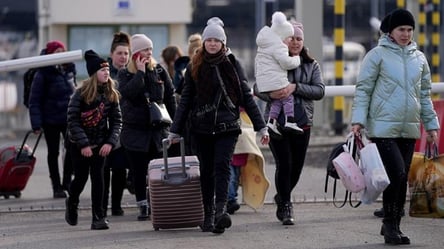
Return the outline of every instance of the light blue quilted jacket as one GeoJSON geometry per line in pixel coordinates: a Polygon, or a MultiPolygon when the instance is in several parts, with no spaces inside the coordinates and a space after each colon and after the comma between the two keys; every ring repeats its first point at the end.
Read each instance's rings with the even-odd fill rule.
{"type": "Polygon", "coordinates": [[[367,128],[370,137],[389,138],[411,138],[418,139],[420,135],[420,122],[422,121],[426,130],[439,129],[438,119],[430,97],[431,91],[431,78],[430,69],[426,58],[422,52],[418,50],[415,41],[403,48],[392,41],[385,33],[379,40],[378,45],[367,53],[362,63],[356,86],[356,90],[352,110],[352,124],[360,124],[367,128]]]}

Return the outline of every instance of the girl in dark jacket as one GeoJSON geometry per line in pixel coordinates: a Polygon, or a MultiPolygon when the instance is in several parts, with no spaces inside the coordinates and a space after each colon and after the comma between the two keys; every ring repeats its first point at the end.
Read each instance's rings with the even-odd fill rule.
{"type": "MultiPolygon", "coordinates": [[[[67,64],[43,67],[37,70],[36,74],[31,87],[29,103],[29,111],[32,130],[37,134],[44,130],[44,135],[48,148],[47,160],[54,198],[65,198],[66,194],[63,188],[67,189],[71,181],[72,173],[72,168],[70,160],[69,152],[66,153],[63,168],[63,181],[61,182],[59,171],[59,159],[60,137],[65,138],[67,126],[67,108],[70,97],[73,94],[75,86],[75,77],[76,71],[73,63],[67,63],[67,64]]],[[[49,41],[41,54],[52,54],[66,51],[64,44],[59,41],[49,41]]]]}
{"type": "Polygon", "coordinates": [[[161,157],[162,145],[162,139],[167,137],[168,126],[160,125],[152,125],[150,121],[150,114],[148,106],[148,101],[152,101],[165,104],[170,116],[174,116],[176,108],[173,85],[167,71],[152,58],[153,43],[148,37],[142,34],[136,34],[131,37],[130,42],[132,57],[126,69],[121,70],[118,75],[119,89],[122,96],[121,104],[123,117],[123,126],[120,141],[127,154],[134,180],[136,200],[139,207],[140,212],[137,218],[142,221],[148,219],[150,210],[146,192],[146,180],[148,164],[151,159],[161,157]]]}
{"type": "Polygon", "coordinates": [[[169,136],[170,143],[176,142],[178,137],[184,133],[185,125],[190,113],[191,125],[190,129],[196,149],[196,153],[200,162],[201,185],[205,215],[202,231],[206,232],[221,233],[231,226],[231,220],[226,211],[226,207],[230,174],[230,163],[238,136],[241,132],[239,119],[240,111],[239,107],[243,106],[254,124],[254,130],[260,131],[262,144],[268,143],[268,133],[263,119],[254,101],[244,73],[239,63],[226,47],[226,37],[223,27],[223,21],[215,17],[208,20],[207,25],[203,32],[203,45],[199,50],[186,70],[184,86],[179,106],[169,136]]]}
{"type": "MultiPolygon", "coordinates": [[[[107,216],[109,194],[111,193],[111,215],[116,216],[120,216],[124,215],[124,211],[121,206],[121,203],[125,186],[127,182],[127,170],[128,164],[124,150],[119,142],[106,159],[104,171],[104,190],[103,207],[105,216],[107,216]],[[111,191],[110,190],[111,185],[111,191]]],[[[110,77],[113,79],[117,79],[118,71],[125,68],[129,61],[130,47],[130,36],[124,32],[115,33],[111,44],[110,55],[111,57],[107,60],[110,67],[110,77]]],[[[132,193],[130,188],[127,189],[132,193]]],[[[116,82],[117,86],[118,82],[116,82]]]]}
{"type": "Polygon", "coordinates": [[[85,57],[88,73],[90,77],[82,83],[81,87],[76,90],[69,103],[68,110],[68,134],[69,138],[72,143],[71,152],[74,170],[74,178],[70,186],[69,193],[69,198],[66,199],[66,211],[65,218],[68,224],[73,225],[77,225],[77,209],[79,201],[79,197],[84,188],[90,173],[91,179],[92,219],[91,229],[108,229],[108,225],[105,220],[102,206],[104,190],[104,160],[116,144],[121,130],[122,120],[119,102],[119,95],[115,87],[114,82],[109,76],[109,65],[106,60],[102,59],[92,50],[85,51],[85,57]]]}

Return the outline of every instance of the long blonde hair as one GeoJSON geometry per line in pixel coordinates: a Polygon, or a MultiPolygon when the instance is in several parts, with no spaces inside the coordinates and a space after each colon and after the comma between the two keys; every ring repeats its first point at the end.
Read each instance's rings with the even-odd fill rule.
{"type": "MultiPolygon", "coordinates": [[[[129,72],[135,74],[137,72],[136,61],[131,58],[127,66],[128,73],[129,72]]],[[[157,61],[153,58],[151,58],[150,61],[146,67],[150,70],[152,70],[156,67],[157,63],[157,61]]]]}
{"type": "MultiPolygon", "coordinates": [[[[82,83],[79,89],[81,95],[84,99],[84,101],[88,104],[90,104],[97,98],[98,94],[98,84],[102,84],[98,82],[97,73],[95,73],[90,77],[82,82],[82,83]]],[[[104,92],[105,96],[110,102],[114,102],[118,103],[119,102],[120,94],[116,88],[116,84],[114,80],[110,77],[109,77],[107,82],[103,84],[107,85],[106,86],[104,92]]]]}

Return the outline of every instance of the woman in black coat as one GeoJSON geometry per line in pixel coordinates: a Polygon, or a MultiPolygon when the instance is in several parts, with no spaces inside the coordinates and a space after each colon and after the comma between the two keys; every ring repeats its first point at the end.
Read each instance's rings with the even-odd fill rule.
{"type": "Polygon", "coordinates": [[[126,69],[121,70],[118,75],[119,89],[122,96],[121,104],[123,119],[123,126],[120,141],[126,152],[134,178],[136,200],[140,210],[138,220],[148,220],[150,211],[146,191],[146,180],[148,164],[151,159],[161,157],[162,145],[162,139],[167,137],[168,126],[160,125],[152,125],[150,121],[150,114],[148,106],[148,101],[154,101],[158,103],[164,103],[171,117],[175,115],[176,105],[172,82],[166,70],[152,58],[153,43],[148,37],[142,34],[136,34],[131,37],[130,42],[132,57],[126,69]]]}
{"type": "Polygon", "coordinates": [[[201,185],[204,209],[204,223],[201,230],[205,232],[222,233],[231,226],[231,219],[226,211],[226,207],[230,174],[230,163],[238,137],[241,132],[240,123],[240,106],[244,107],[252,122],[256,131],[260,131],[262,137],[261,142],[265,144],[268,143],[268,132],[260,112],[253,99],[251,90],[248,86],[244,72],[238,62],[226,46],[226,39],[222,20],[216,17],[209,20],[202,36],[203,40],[203,45],[194,56],[191,63],[186,70],[184,86],[176,115],[170,131],[169,139],[171,143],[176,142],[178,137],[184,134],[187,120],[190,116],[190,130],[200,164],[201,185]]]}

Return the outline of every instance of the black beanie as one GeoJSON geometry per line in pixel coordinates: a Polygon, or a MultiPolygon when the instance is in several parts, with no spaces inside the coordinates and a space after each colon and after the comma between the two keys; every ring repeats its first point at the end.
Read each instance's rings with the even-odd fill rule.
{"type": "Polygon", "coordinates": [[[84,58],[85,56],[87,71],[89,76],[91,76],[99,70],[104,67],[109,67],[109,65],[107,61],[99,56],[99,55],[92,50],[86,50],[84,58]]]}
{"type": "MultiPolygon", "coordinates": [[[[396,9],[389,14],[390,16],[388,22],[387,32],[391,33],[391,31],[399,26],[401,26],[405,25],[412,26],[414,30],[415,28],[415,20],[413,16],[408,10],[402,9],[396,9]]],[[[381,30],[381,31],[385,32],[382,29],[383,28],[384,20],[381,24],[381,30]]]]}

